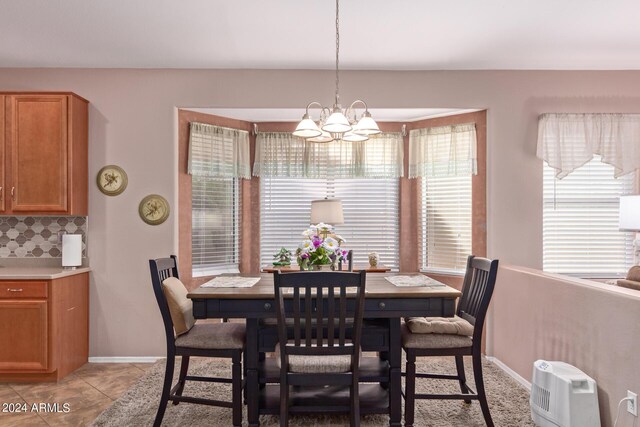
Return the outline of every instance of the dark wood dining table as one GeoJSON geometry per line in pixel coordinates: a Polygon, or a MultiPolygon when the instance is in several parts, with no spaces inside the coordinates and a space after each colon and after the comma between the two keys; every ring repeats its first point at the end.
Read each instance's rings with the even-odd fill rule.
{"type": "MultiPolygon", "coordinates": [[[[397,287],[384,278],[395,273],[368,275],[366,286],[362,350],[380,353],[380,358],[362,358],[360,381],[370,383],[379,381],[380,384],[364,384],[360,391],[362,413],[388,413],[391,426],[401,426],[401,364],[402,358],[401,325],[402,318],[410,316],[433,316],[450,317],[454,316],[456,299],[462,294],[450,286],[408,287],[397,287]]],[[[277,332],[273,326],[275,318],[274,286],[272,274],[262,274],[256,284],[248,288],[198,287],[187,295],[193,302],[193,314],[196,319],[219,318],[229,318],[246,319],[246,345],[245,352],[246,398],[249,426],[258,426],[260,414],[278,414],[278,401],[277,384],[279,376],[275,369],[274,358],[260,357],[264,352],[273,351],[277,342],[277,332]]]]}

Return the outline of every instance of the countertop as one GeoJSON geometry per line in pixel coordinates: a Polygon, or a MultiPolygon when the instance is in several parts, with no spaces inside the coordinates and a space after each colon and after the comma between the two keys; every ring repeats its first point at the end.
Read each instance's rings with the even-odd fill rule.
{"type": "Polygon", "coordinates": [[[79,267],[75,270],[65,269],[61,267],[42,267],[38,266],[28,267],[6,266],[8,267],[0,267],[0,280],[48,280],[61,278],[89,272],[92,270],[88,267],[79,267]]]}

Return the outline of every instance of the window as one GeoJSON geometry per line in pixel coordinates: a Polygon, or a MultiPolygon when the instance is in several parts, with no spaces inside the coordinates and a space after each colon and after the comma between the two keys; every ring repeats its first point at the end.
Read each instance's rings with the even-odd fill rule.
{"type": "Polygon", "coordinates": [[[545,163],[543,175],[543,267],[545,271],[591,277],[612,277],[626,272],[633,263],[633,234],[618,231],[619,196],[633,193],[635,182],[635,174],[631,173],[615,179],[613,167],[600,161],[599,156],[593,159],[561,180],[555,179],[555,170],[545,163]]]}
{"type": "Polygon", "coordinates": [[[270,265],[273,261],[273,254],[283,246],[294,252],[303,239],[302,233],[309,225],[311,201],[325,196],[338,198],[342,200],[345,224],[336,226],[336,233],[347,240],[345,248],[353,250],[355,264],[368,264],[368,252],[379,252],[381,264],[396,270],[399,264],[398,240],[399,236],[399,218],[398,209],[399,179],[306,179],[261,177],[261,220],[260,245],[262,265],[270,265]]]}
{"type": "Polygon", "coordinates": [[[212,178],[204,176],[192,176],[192,267],[193,277],[197,277],[230,272],[238,272],[239,258],[239,237],[240,211],[239,178],[212,178]]]}
{"type": "Polygon", "coordinates": [[[421,235],[420,260],[421,270],[438,271],[445,273],[464,272],[467,260],[467,256],[471,254],[472,236],[472,175],[464,176],[436,177],[421,177],[421,235]]]}

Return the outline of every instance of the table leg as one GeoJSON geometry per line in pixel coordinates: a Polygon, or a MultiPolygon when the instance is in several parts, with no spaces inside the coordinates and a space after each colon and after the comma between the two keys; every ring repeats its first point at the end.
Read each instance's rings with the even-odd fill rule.
{"type": "Polygon", "coordinates": [[[246,318],[246,343],[245,354],[246,376],[246,397],[247,403],[248,423],[250,427],[259,427],[259,384],[258,361],[259,357],[258,346],[258,319],[254,318],[246,318]]]}
{"type": "Polygon", "coordinates": [[[389,405],[390,427],[400,427],[402,422],[401,376],[402,362],[401,323],[401,318],[393,318],[389,320],[389,351],[388,355],[390,367],[389,399],[390,399],[389,405]]]}

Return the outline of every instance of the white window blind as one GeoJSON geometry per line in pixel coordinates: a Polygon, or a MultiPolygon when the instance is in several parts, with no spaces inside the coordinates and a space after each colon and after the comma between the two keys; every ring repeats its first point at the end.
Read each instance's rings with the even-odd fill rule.
{"type": "Polygon", "coordinates": [[[635,186],[635,174],[631,173],[614,179],[614,167],[600,161],[600,156],[586,163],[561,180],[555,178],[556,171],[545,163],[543,177],[543,267],[545,271],[577,275],[585,277],[611,277],[625,273],[633,263],[633,233],[618,231],[619,195],[632,194],[635,186]]]}
{"type": "Polygon", "coordinates": [[[420,249],[421,270],[449,272],[464,272],[467,260],[467,256],[471,254],[472,236],[472,175],[460,176],[425,177],[421,178],[421,245],[420,249]]]}
{"type": "Polygon", "coordinates": [[[338,198],[342,200],[345,224],[336,226],[336,233],[346,239],[345,248],[353,250],[355,264],[368,265],[368,252],[379,252],[381,264],[394,269],[398,269],[398,246],[399,230],[398,209],[399,179],[306,179],[261,177],[261,230],[260,235],[261,265],[271,265],[274,255],[282,246],[294,252],[303,238],[301,233],[309,226],[311,201],[325,196],[338,198]]]}
{"type": "Polygon", "coordinates": [[[232,178],[216,179],[204,176],[192,176],[192,273],[194,277],[204,276],[230,272],[238,272],[239,256],[239,237],[240,211],[239,184],[238,178],[232,178]]]}

